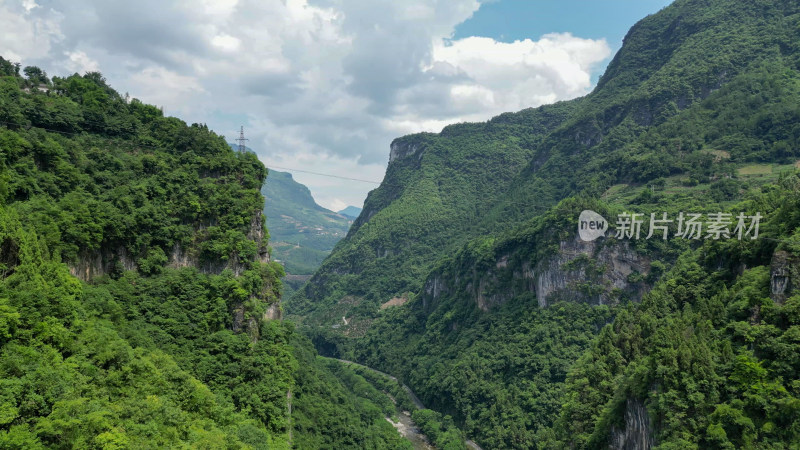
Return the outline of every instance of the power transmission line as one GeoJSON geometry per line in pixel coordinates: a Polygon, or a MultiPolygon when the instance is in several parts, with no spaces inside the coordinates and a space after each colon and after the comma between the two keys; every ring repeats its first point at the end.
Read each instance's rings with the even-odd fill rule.
{"type": "MultiPolygon", "coordinates": [[[[113,144],[120,146],[124,145],[132,147],[141,147],[157,149],[166,147],[149,144],[133,142],[127,139],[110,137],[104,136],[98,133],[92,133],[87,131],[75,132],[64,131],[38,126],[5,121],[0,120],[0,123],[29,129],[34,128],[65,135],[76,136],[85,136],[89,138],[101,139],[106,140],[113,144]]],[[[301,169],[270,165],[273,169],[285,170],[335,178],[350,181],[354,181],[373,184],[387,188],[402,187],[408,187],[404,184],[394,184],[383,182],[323,173],[301,169]]],[[[543,205],[536,204],[517,202],[502,203],[507,206],[515,206],[539,208],[547,209],[543,205]]],[[[101,125],[103,124],[86,121],[90,124],[95,125],[101,125]]]]}
{"type": "MultiPolygon", "coordinates": [[[[93,133],[85,131],[77,132],[70,132],[52,129],[38,126],[0,120],[0,124],[10,125],[25,128],[36,128],[47,131],[57,133],[76,136],[80,135],[97,139],[103,139],[120,146],[125,145],[133,147],[139,147],[152,148],[157,149],[166,147],[142,143],[138,143],[121,138],[106,137],[98,133],[93,133]]],[[[301,169],[291,168],[271,165],[271,168],[328,177],[338,179],[368,183],[381,186],[385,188],[393,188],[397,187],[404,188],[409,186],[402,184],[396,184],[323,173],[301,169]]],[[[556,204],[550,205],[537,202],[520,202],[511,201],[507,202],[500,202],[487,210],[491,210],[500,207],[504,209],[511,207],[519,207],[523,209],[546,210],[556,204]]],[[[771,240],[781,242],[789,242],[773,238],[764,237],[763,239],[771,240]]],[[[87,121],[89,124],[100,125],[102,124],[87,121]]]]}
{"type": "Polygon", "coordinates": [[[271,165],[267,167],[276,169],[285,170],[310,174],[335,178],[346,180],[357,181],[379,185],[382,183],[378,181],[360,179],[330,174],[321,173],[307,170],[290,168],[271,165]]]}
{"type": "MultiPolygon", "coordinates": [[[[58,130],[32,125],[22,124],[0,120],[0,124],[10,125],[25,128],[36,128],[47,131],[67,135],[77,136],[80,135],[97,139],[103,139],[119,146],[124,145],[128,145],[132,147],[142,147],[158,149],[165,147],[148,144],[131,142],[131,140],[103,136],[98,133],[93,133],[85,131],[77,132],[70,132],[58,130]]],[[[390,184],[383,182],[374,181],[323,173],[299,169],[271,165],[275,169],[285,170],[352,181],[381,185],[385,188],[400,187],[407,187],[406,185],[400,184],[390,184]]],[[[501,202],[486,210],[490,211],[498,207],[505,209],[509,207],[519,207],[523,209],[530,209],[544,211],[556,204],[551,205],[541,204],[537,202],[510,202],[501,202]]],[[[794,242],[765,236],[759,236],[760,239],[790,244],[794,244],[794,242]]],[[[243,138],[243,126],[242,128],[239,141],[239,150],[243,147],[241,139],[243,138]]],[[[89,122],[98,126],[100,124],[89,122]]]]}
{"type": "MultiPolygon", "coordinates": [[[[39,129],[60,134],[74,136],[83,135],[90,137],[98,138],[107,140],[118,145],[126,145],[158,149],[164,147],[149,144],[132,142],[129,140],[117,140],[120,138],[107,137],[97,133],[92,133],[84,131],[78,132],[72,132],[53,129],[32,125],[22,124],[0,120],[0,123],[24,128],[26,127],[39,129]]],[[[343,176],[317,172],[300,169],[276,166],[271,166],[272,168],[304,173],[341,179],[345,180],[362,182],[380,185],[381,181],[368,180],[343,176]]],[[[250,139],[244,139],[243,128],[240,131],[240,138],[236,139],[238,142],[238,148],[240,152],[245,153],[246,149],[243,142],[250,139]]]]}

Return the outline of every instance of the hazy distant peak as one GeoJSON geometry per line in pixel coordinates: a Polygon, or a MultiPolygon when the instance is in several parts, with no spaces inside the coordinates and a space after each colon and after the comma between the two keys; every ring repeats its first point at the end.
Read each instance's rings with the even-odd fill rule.
{"type": "Polygon", "coordinates": [[[351,205],[339,211],[338,210],[338,214],[342,215],[350,219],[355,220],[360,214],[362,210],[362,208],[356,207],[351,205]]]}

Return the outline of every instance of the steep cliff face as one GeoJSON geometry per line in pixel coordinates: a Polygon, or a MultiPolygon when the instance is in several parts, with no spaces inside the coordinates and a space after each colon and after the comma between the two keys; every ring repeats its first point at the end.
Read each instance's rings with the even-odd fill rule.
{"type": "Polygon", "coordinates": [[[423,307],[429,311],[436,306],[440,297],[451,294],[469,298],[483,311],[488,311],[515,296],[527,293],[534,293],[541,308],[558,301],[568,301],[612,305],[624,298],[637,302],[650,286],[645,281],[650,271],[650,259],[634,251],[628,242],[602,239],[590,242],[583,241],[576,236],[572,239],[559,241],[557,252],[537,260],[526,256],[529,249],[523,246],[516,248],[513,253],[500,254],[487,269],[481,270],[474,266],[465,271],[463,262],[458,268],[433,273],[426,281],[422,295],[423,307]]]}
{"type": "MultiPolygon", "coordinates": [[[[264,226],[264,217],[260,209],[253,212],[246,238],[257,245],[257,252],[254,260],[244,260],[234,251],[227,260],[220,259],[203,262],[196,245],[188,249],[177,243],[173,247],[165,266],[176,269],[194,267],[204,274],[217,275],[230,269],[234,276],[239,277],[252,266],[252,262],[269,263],[270,257],[266,239],[267,231],[264,226]]],[[[237,333],[246,333],[254,343],[259,340],[259,320],[281,320],[282,310],[279,297],[275,295],[276,285],[271,279],[267,278],[262,281],[261,290],[250,295],[248,301],[239,302],[231,306],[232,330],[237,333]]],[[[140,270],[135,260],[124,247],[114,249],[103,248],[97,251],[83,253],[76,262],[70,264],[70,273],[83,281],[89,281],[94,278],[129,270],[140,270]]],[[[202,235],[208,226],[200,225],[195,228],[195,235],[202,235]]]]}
{"type": "Polygon", "coordinates": [[[508,190],[515,177],[535,153],[534,145],[548,132],[563,122],[571,110],[571,105],[560,103],[509,115],[503,115],[483,124],[459,124],[446,127],[441,133],[421,133],[396,139],[390,146],[390,161],[382,185],[369,193],[361,213],[351,226],[347,235],[322,264],[309,283],[287,303],[290,314],[304,316],[304,323],[314,322],[334,325],[339,316],[326,309],[335,304],[346,295],[362,297],[366,303],[360,310],[377,312],[382,304],[396,296],[421,290],[426,277],[438,259],[450,254],[472,238],[483,235],[486,227],[478,224],[480,218],[497,204],[500,195],[508,190]]]}
{"type": "Polygon", "coordinates": [[[553,256],[537,263],[532,273],[536,283],[535,291],[540,306],[545,306],[557,300],[581,301],[596,304],[614,304],[623,296],[638,302],[648,286],[642,281],[650,272],[650,262],[648,258],[640,255],[633,250],[627,241],[615,242],[603,239],[589,242],[583,241],[576,236],[572,241],[560,241],[558,252],[553,256]]]}
{"type": "Polygon", "coordinates": [[[799,258],[784,250],[778,250],[773,255],[770,267],[770,292],[772,300],[781,305],[795,292],[797,287],[800,282],[800,258],[799,258]]]}
{"type": "MultiPolygon", "coordinates": [[[[69,264],[71,274],[84,281],[89,281],[93,278],[110,274],[116,271],[127,270],[137,270],[138,266],[134,257],[128,252],[126,248],[121,246],[115,249],[103,248],[99,250],[88,252],[83,252],[76,261],[69,264]]],[[[196,267],[201,273],[210,274],[218,274],[227,269],[231,270],[235,276],[239,276],[249,267],[250,261],[242,261],[236,253],[231,254],[227,260],[202,261],[196,248],[187,248],[176,242],[168,256],[167,266],[173,268],[196,267]]],[[[249,228],[246,235],[248,240],[253,241],[258,247],[255,261],[262,263],[271,262],[265,238],[267,235],[261,210],[257,210],[252,215],[249,228]]],[[[208,227],[204,225],[199,225],[195,229],[196,235],[201,233],[208,227]]]]}
{"type": "MultiPolygon", "coordinates": [[[[601,334],[591,356],[581,360],[574,354],[562,366],[577,365],[572,396],[553,401],[563,407],[568,399],[579,413],[563,427],[566,441],[584,444],[597,435],[597,416],[613,397],[622,401],[612,413],[599,422],[603,435],[598,447],[645,448],[652,444],[652,428],[668,426],[662,418],[698,415],[697,426],[681,420],[673,437],[689,438],[699,449],[711,446],[699,436],[706,432],[717,395],[731,396],[730,357],[715,352],[730,347],[756,357],[787,353],[767,348],[762,320],[749,320],[750,306],[772,295],[776,303],[795,308],[797,267],[790,254],[776,253],[770,266],[769,293],[763,276],[752,284],[755,293],[749,301],[711,294],[723,278],[721,265],[702,273],[697,267],[680,266],[654,294],[654,300],[620,308],[605,308],[621,299],[639,300],[664,268],[672,266],[685,243],[670,241],[668,248],[651,243],[646,257],[635,250],[647,244],[601,240],[590,244],[568,235],[543,243],[542,233],[530,233],[502,247],[494,244],[566,197],[601,199],[613,209],[669,211],[686,209],[727,211],[730,202],[752,194],[755,183],[739,188],[725,201],[714,200],[715,187],[737,176],[730,165],[742,167],[757,160],[781,164],[797,161],[796,136],[789,132],[796,122],[798,3],[789,1],[682,0],[641,22],[628,35],[621,50],[591,95],[565,104],[568,115],[542,134],[527,128],[541,112],[503,115],[502,119],[479,124],[461,124],[425,138],[424,148],[404,137],[392,145],[386,180],[371,196],[357,225],[312,281],[296,314],[340,321],[340,299],[352,294],[366,297],[359,311],[375,319],[365,341],[379,351],[361,350],[369,346],[359,339],[319,339],[321,347],[342,341],[343,352],[351,351],[379,367],[406,370],[415,388],[428,389],[432,404],[457,411],[490,434],[505,435],[506,442],[520,443],[521,428],[532,433],[525,437],[531,448],[545,446],[532,431],[558,414],[544,413],[538,402],[550,395],[542,389],[554,380],[551,345],[518,354],[529,343],[548,342],[559,331],[572,324],[577,314],[562,320],[553,316],[557,310],[623,313],[608,327],[608,320],[593,322],[590,332],[601,334]],[[655,414],[651,425],[643,404],[615,388],[619,379],[627,379],[624,389],[643,381],[639,374],[646,370],[650,379],[672,383],[672,390],[656,391],[647,406],[655,414]],[[487,162],[509,146],[519,145],[526,162],[509,183],[487,162]],[[419,295],[403,307],[374,315],[366,306],[369,301],[382,304],[408,291],[419,295]],[[516,400],[520,392],[530,393],[531,406],[517,416],[501,407],[499,391],[516,400]],[[731,315],[729,328],[707,331],[721,322],[720,316],[731,315]],[[640,195],[613,195],[617,188],[637,188],[640,195]],[[540,319],[540,334],[522,326],[540,319]],[[498,381],[491,389],[480,389],[493,374],[498,381]],[[513,342],[516,346],[502,355],[502,343],[513,342]],[[515,385],[508,381],[516,373],[525,381],[515,385]],[[714,386],[698,398],[697,386],[714,386]],[[595,308],[559,301],[578,302],[604,306],[595,308]],[[486,193],[472,187],[502,187],[486,193]],[[702,416],[692,406],[705,402],[702,416]],[[498,424],[486,423],[504,411],[498,424]],[[685,382],[693,369],[696,383],[685,382]],[[458,155],[468,162],[458,167],[458,155]],[[612,424],[618,425],[610,442],[612,424]]],[[[797,365],[787,370],[785,357],[773,367],[763,366],[786,381],[797,374],[797,365]]],[[[766,422],[769,433],[780,432],[758,407],[741,414],[752,414],[757,429],[766,422]]],[[[568,225],[558,230],[572,230],[576,222],[554,213],[554,221],[568,225]]],[[[330,327],[331,334],[348,332],[347,326],[330,327]]],[[[668,444],[679,449],[690,445],[674,439],[668,444]]],[[[749,249],[744,254],[772,255],[768,251],[749,249]]],[[[495,443],[494,448],[519,448],[521,445],[495,443]]],[[[753,267],[748,259],[741,255],[739,267],[753,267]]],[[[784,313],[772,313],[785,326],[784,313]]],[[[705,254],[721,254],[715,247],[705,254]]]]}
{"type": "Polygon", "coordinates": [[[137,268],[134,258],[132,258],[124,247],[120,247],[115,250],[107,249],[102,249],[90,252],[83,252],[75,262],[69,265],[70,273],[74,276],[84,281],[88,281],[93,278],[103,276],[119,270],[134,270],[137,268]]]}
{"type": "MultiPolygon", "coordinates": [[[[0,394],[4,419],[0,421],[0,448],[19,446],[34,448],[99,446],[187,448],[203,447],[213,440],[234,447],[292,448],[292,413],[287,411],[286,393],[297,388],[313,408],[296,403],[298,412],[313,415],[318,410],[343,412],[333,399],[346,398],[343,387],[329,400],[323,396],[332,391],[315,370],[300,375],[297,359],[311,360],[304,369],[315,365],[314,354],[290,324],[264,319],[280,319],[280,265],[270,261],[263,215],[264,199],[259,191],[267,172],[255,155],[231,151],[222,138],[200,124],[188,125],[176,117],[165,117],[158,108],[120,95],[108,86],[100,73],[48,78],[49,93],[19,89],[31,83],[15,74],[12,65],[0,56],[0,115],[11,122],[0,124],[0,355],[27,355],[25,365],[38,370],[0,370],[0,394]],[[104,416],[98,427],[74,427],[104,416]],[[136,414],[117,414],[135,404],[136,414]],[[29,409],[31,396],[41,398],[29,409]]],[[[348,431],[339,433],[333,420],[322,432],[340,435],[355,433],[352,420],[346,420],[348,431]]],[[[365,426],[380,420],[379,408],[370,403],[365,426]]],[[[353,410],[356,423],[364,417],[353,410]]],[[[297,443],[306,433],[297,431],[297,443]]]]}
{"type": "Polygon", "coordinates": [[[421,157],[422,145],[416,142],[409,142],[401,138],[397,138],[390,145],[390,151],[389,164],[396,160],[414,155],[420,152],[418,158],[421,157]]]}
{"type": "Polygon", "coordinates": [[[612,427],[610,443],[609,447],[616,450],[648,450],[654,446],[654,431],[651,422],[650,417],[644,404],[641,400],[634,398],[627,398],[624,416],[624,423],[622,427],[612,427]]]}
{"type": "MultiPolygon", "coordinates": [[[[629,32],[622,47],[592,93],[580,99],[503,115],[484,123],[451,125],[438,132],[401,137],[391,143],[387,174],[381,186],[370,194],[362,213],[346,237],[318,271],[306,291],[292,299],[294,314],[335,317],[323,310],[346,294],[362,295],[377,307],[397,294],[420,290],[429,271],[439,259],[445,258],[469,239],[478,238],[517,226],[561,200],[584,191],[599,194],[617,184],[640,184],[680,174],[690,177],[710,149],[724,149],[734,159],[752,158],[745,147],[732,146],[721,131],[730,123],[712,110],[736,99],[737,83],[751,83],[746,78],[757,69],[751,62],[763,57],[766,48],[771,53],[782,51],[765,37],[775,34],[787,49],[793,37],[784,35],[794,25],[770,29],[784,14],[778,11],[764,11],[740,2],[716,2],[682,1],[640,22],[629,32]],[[747,28],[748,39],[719,39],[734,27],[747,28]],[[392,273],[414,274],[402,277],[402,283],[376,282],[392,273]],[[370,278],[365,289],[356,279],[370,278]]],[[[570,276],[560,280],[558,270],[535,282],[546,295],[540,298],[555,297],[567,284],[578,285],[570,276]]],[[[607,302],[609,294],[582,293],[597,302],[607,302]]],[[[502,295],[485,294],[485,302],[503,301],[502,295]]],[[[773,143],[774,138],[751,134],[751,139],[773,143]]],[[[476,280],[473,290],[484,290],[476,280]]]]}

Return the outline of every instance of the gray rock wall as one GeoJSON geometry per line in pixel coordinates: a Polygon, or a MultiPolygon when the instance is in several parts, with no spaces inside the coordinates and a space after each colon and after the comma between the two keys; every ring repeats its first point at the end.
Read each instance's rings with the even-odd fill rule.
{"type": "Polygon", "coordinates": [[[534,293],[541,308],[558,301],[587,302],[593,304],[614,304],[624,297],[637,302],[650,287],[645,281],[650,269],[650,259],[635,252],[627,242],[603,239],[585,243],[576,236],[572,239],[559,242],[558,250],[553,254],[538,260],[527,259],[521,256],[525,249],[520,249],[498,257],[492,267],[482,271],[461,269],[434,273],[427,279],[422,292],[423,307],[430,311],[444,294],[470,297],[481,310],[486,311],[509,300],[514,296],[526,293],[534,293]],[[460,279],[469,273],[466,280],[460,279]]]}

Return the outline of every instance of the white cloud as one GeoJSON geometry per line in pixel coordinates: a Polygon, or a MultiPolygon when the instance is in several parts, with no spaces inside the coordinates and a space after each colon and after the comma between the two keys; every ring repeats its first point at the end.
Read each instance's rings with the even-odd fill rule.
{"type": "Polygon", "coordinates": [[[200,8],[206,15],[226,18],[232,15],[238,4],[238,0],[188,0],[187,3],[188,7],[196,8],[199,3],[200,8]]]}
{"type": "Polygon", "coordinates": [[[185,76],[160,67],[149,67],[129,76],[127,84],[131,87],[131,91],[135,93],[134,97],[143,97],[150,103],[165,107],[170,115],[181,115],[173,113],[177,110],[190,115],[189,107],[198,97],[203,98],[206,92],[198,80],[190,76],[185,76]]]}
{"type": "Polygon", "coordinates": [[[580,39],[569,34],[547,34],[537,41],[527,39],[510,43],[499,42],[487,37],[471,37],[450,42],[443,40],[434,45],[433,57],[435,62],[444,63],[465,74],[472,83],[454,85],[450,90],[452,99],[461,106],[462,114],[474,115],[487,110],[494,112],[511,111],[563,99],[572,98],[586,93],[591,86],[591,69],[610,55],[610,49],[605,40],[580,39]]]}
{"type": "Polygon", "coordinates": [[[34,1],[36,0],[23,0],[22,3],[23,8],[28,12],[33,9],[40,6],[34,1]]]}
{"type": "Polygon", "coordinates": [[[215,36],[212,38],[211,42],[213,46],[223,51],[228,52],[234,52],[239,49],[241,42],[238,38],[223,33],[215,36]]]}
{"type": "Polygon", "coordinates": [[[17,62],[30,59],[45,58],[50,55],[54,43],[62,39],[59,26],[60,17],[58,13],[40,8],[33,1],[27,0],[20,3],[10,2],[0,2],[0,51],[0,55],[9,60],[17,62]]]}
{"type": "Polygon", "coordinates": [[[66,63],[66,67],[70,72],[82,74],[88,72],[100,71],[100,67],[98,62],[92,59],[83,51],[75,51],[73,52],[66,52],[66,56],[68,57],[68,62],[66,63]]]}
{"type": "MultiPolygon", "coordinates": [[[[244,125],[252,146],[266,163],[360,178],[381,179],[388,159],[388,145],[395,136],[418,131],[437,131],[447,124],[468,120],[485,120],[496,114],[582,95],[591,88],[591,69],[610,54],[606,41],[584,39],[568,34],[554,34],[505,44],[483,36],[452,40],[454,29],[481,7],[477,0],[319,0],[315,1],[209,0],[170,2],[151,0],[130,3],[101,0],[50,0],[45,8],[29,0],[0,3],[0,55],[60,74],[58,70],[85,72],[99,69],[116,89],[159,106],[189,122],[204,122],[231,139],[240,125],[244,125]]],[[[297,173],[295,178],[308,184],[319,201],[332,207],[341,203],[360,204],[371,185],[297,173]]]]}
{"type": "Polygon", "coordinates": [[[329,209],[336,212],[340,211],[346,208],[349,204],[339,199],[335,199],[330,202],[330,206],[329,209]]]}

